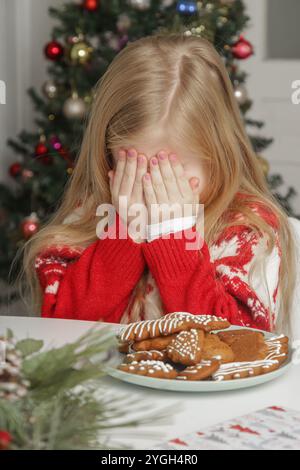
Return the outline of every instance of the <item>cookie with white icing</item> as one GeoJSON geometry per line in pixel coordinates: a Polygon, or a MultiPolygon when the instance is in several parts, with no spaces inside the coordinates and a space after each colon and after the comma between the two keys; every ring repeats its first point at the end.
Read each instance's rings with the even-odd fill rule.
{"type": "Polygon", "coordinates": [[[167,359],[167,355],[165,350],[163,351],[154,350],[150,350],[148,351],[138,351],[133,353],[127,354],[125,358],[124,357],[124,362],[127,363],[138,362],[146,360],[157,360],[165,362],[167,359]]]}
{"type": "Polygon", "coordinates": [[[278,369],[280,365],[279,360],[264,359],[266,360],[262,360],[247,362],[237,362],[225,364],[222,364],[218,370],[212,375],[212,380],[217,381],[223,381],[240,379],[257,376],[269,373],[274,371],[278,369]]]}
{"type": "Polygon", "coordinates": [[[168,357],[172,362],[182,364],[187,366],[194,365],[200,362],[202,355],[202,350],[204,342],[205,333],[201,330],[192,329],[188,331],[183,331],[179,333],[176,337],[168,346],[166,351],[168,357]]]}
{"type": "Polygon", "coordinates": [[[228,328],[230,324],[227,320],[211,315],[194,315],[187,312],[173,312],[155,320],[149,320],[141,321],[129,324],[120,331],[119,336],[120,341],[124,342],[137,341],[164,336],[168,336],[181,331],[189,330],[193,328],[209,331],[228,328]]]}
{"type": "Polygon", "coordinates": [[[168,379],[175,379],[178,373],[175,368],[171,365],[162,361],[150,360],[143,360],[141,361],[136,361],[129,363],[124,363],[119,366],[119,368],[121,371],[133,374],[151,377],[157,378],[168,379]]]}
{"type": "Polygon", "coordinates": [[[220,366],[220,362],[214,358],[213,360],[205,361],[204,360],[194,366],[190,366],[185,369],[179,373],[176,379],[186,381],[199,381],[204,380],[209,378],[218,370],[220,366]]]}
{"type": "Polygon", "coordinates": [[[152,338],[132,343],[132,350],[137,351],[142,351],[157,350],[161,351],[166,349],[167,347],[177,335],[173,333],[173,335],[157,337],[158,338],[152,338]]]}

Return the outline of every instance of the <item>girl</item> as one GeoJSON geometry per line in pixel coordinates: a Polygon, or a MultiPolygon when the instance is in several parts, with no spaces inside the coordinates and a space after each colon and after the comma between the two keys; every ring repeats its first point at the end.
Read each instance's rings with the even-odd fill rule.
{"type": "Polygon", "coordinates": [[[295,273],[292,236],[286,215],[270,192],[246,132],[229,77],[220,56],[209,41],[184,34],[149,36],[128,44],[113,61],[97,85],[95,96],[77,164],[65,194],[62,205],[50,223],[31,239],[25,249],[25,268],[35,309],[44,317],[127,323],[138,320],[157,318],[172,311],[185,311],[197,314],[213,314],[226,318],[233,324],[263,329],[282,331],[288,327],[295,273]],[[179,225],[173,224],[153,226],[150,214],[151,205],[174,202],[182,206],[186,203],[194,203],[196,199],[205,207],[204,241],[199,249],[186,250],[187,233],[195,233],[194,219],[187,225],[181,219],[179,225]],[[120,237],[128,228],[120,214],[119,196],[125,196],[129,208],[135,201],[146,206],[150,229],[150,238],[120,237]],[[100,219],[96,215],[97,206],[104,203],[113,203],[119,213],[107,230],[117,230],[117,239],[96,237],[96,226],[100,219]]]}

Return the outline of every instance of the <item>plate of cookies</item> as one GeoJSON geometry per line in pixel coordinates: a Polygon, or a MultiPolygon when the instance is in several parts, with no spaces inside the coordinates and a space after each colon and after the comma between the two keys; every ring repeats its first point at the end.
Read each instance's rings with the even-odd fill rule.
{"type": "Polygon", "coordinates": [[[270,381],[285,373],[291,365],[291,353],[288,337],[269,333],[245,327],[232,326],[227,320],[211,315],[196,315],[186,312],[173,312],[155,320],[148,320],[132,323],[122,327],[116,335],[119,343],[116,364],[108,368],[108,374],[120,380],[142,386],[164,390],[195,392],[225,391],[254,386],[270,381]]]}

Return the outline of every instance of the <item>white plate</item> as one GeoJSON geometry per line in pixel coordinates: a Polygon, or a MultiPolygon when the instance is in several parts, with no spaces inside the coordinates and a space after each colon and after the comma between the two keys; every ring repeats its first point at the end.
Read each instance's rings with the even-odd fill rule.
{"type": "MultiPolygon", "coordinates": [[[[290,348],[288,357],[285,363],[278,369],[272,372],[263,375],[252,377],[218,382],[216,381],[185,381],[185,382],[174,379],[162,379],[132,374],[120,370],[116,368],[122,361],[124,357],[124,354],[119,353],[116,367],[111,367],[107,368],[107,374],[119,380],[140,386],[170,391],[195,392],[215,392],[233,390],[251,387],[271,381],[284,374],[288,371],[292,364],[292,352],[290,348]]],[[[274,336],[274,334],[264,332],[266,338],[270,338],[274,336]]],[[[233,326],[228,329],[240,329],[242,328],[233,326]]]]}

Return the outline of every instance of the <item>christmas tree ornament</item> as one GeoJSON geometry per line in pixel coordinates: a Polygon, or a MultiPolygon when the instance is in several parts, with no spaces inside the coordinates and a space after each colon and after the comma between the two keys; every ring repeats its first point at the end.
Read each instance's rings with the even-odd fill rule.
{"type": "Polygon", "coordinates": [[[20,351],[16,349],[15,340],[6,338],[0,338],[1,342],[5,345],[5,360],[0,365],[0,399],[12,401],[16,400],[25,396],[30,385],[28,381],[24,379],[21,369],[22,359],[22,355],[20,351]]]}
{"type": "Polygon", "coordinates": [[[10,433],[4,430],[0,429],[0,450],[7,450],[9,447],[12,440],[12,437],[10,433]]]}
{"type": "Polygon", "coordinates": [[[54,80],[48,80],[43,84],[42,89],[42,91],[45,96],[49,99],[52,99],[56,97],[58,93],[58,89],[57,85],[54,80]]]}
{"type": "Polygon", "coordinates": [[[80,119],[84,117],[86,113],[87,109],[86,105],[84,100],[78,96],[77,92],[73,92],[71,97],[66,100],[63,107],[63,113],[66,118],[71,119],[80,119]]]}
{"type": "Polygon", "coordinates": [[[24,219],[21,224],[21,231],[24,239],[27,240],[33,236],[34,234],[38,232],[40,226],[40,222],[38,218],[36,213],[32,213],[32,214],[24,219]]]}
{"type": "Polygon", "coordinates": [[[111,31],[107,31],[104,33],[104,37],[107,43],[110,48],[116,51],[119,51],[119,37],[111,31]]]}
{"type": "Polygon", "coordinates": [[[243,105],[249,100],[248,93],[246,87],[242,84],[240,84],[234,87],[234,94],[236,98],[239,105],[243,105]]]}
{"type": "Polygon", "coordinates": [[[31,179],[32,179],[33,175],[34,175],[32,171],[28,169],[23,169],[22,174],[22,179],[24,182],[25,183],[31,179]]]}
{"type": "Polygon", "coordinates": [[[14,162],[9,168],[9,173],[11,177],[15,178],[19,176],[22,172],[22,165],[18,162],[14,162]]]}
{"type": "Polygon", "coordinates": [[[174,4],[176,0],[162,0],[162,8],[168,8],[174,4]]]}
{"type": "Polygon", "coordinates": [[[45,45],[44,52],[46,56],[49,60],[56,61],[60,59],[64,54],[64,47],[57,41],[54,40],[45,45]]]}
{"type": "Polygon", "coordinates": [[[41,157],[47,155],[49,151],[48,147],[46,146],[44,142],[43,143],[42,141],[38,143],[35,148],[35,156],[37,157],[41,157]]]}
{"type": "Polygon", "coordinates": [[[62,145],[59,139],[55,134],[54,136],[50,137],[50,143],[53,148],[58,151],[62,148],[62,145]]]}
{"type": "Polygon", "coordinates": [[[145,11],[149,9],[151,5],[151,0],[128,0],[128,4],[133,8],[140,11],[145,11]]]}
{"type": "Polygon", "coordinates": [[[79,41],[72,46],[70,50],[70,58],[73,63],[85,64],[87,62],[91,59],[91,57],[93,50],[92,46],[87,43],[87,42],[83,41],[79,41]]]}
{"type": "Polygon", "coordinates": [[[241,60],[247,59],[249,57],[254,53],[252,44],[248,41],[241,35],[240,34],[239,40],[233,45],[231,49],[234,57],[241,60]]]}
{"type": "Polygon", "coordinates": [[[84,0],[82,4],[83,9],[87,10],[88,11],[93,12],[97,10],[98,10],[99,6],[99,0],[84,0]]]}
{"type": "Polygon", "coordinates": [[[183,14],[190,15],[197,13],[198,9],[197,2],[193,1],[187,1],[181,0],[177,2],[177,8],[176,8],[178,12],[183,14]]]}
{"type": "Polygon", "coordinates": [[[266,177],[268,176],[270,169],[270,165],[268,161],[265,158],[258,154],[257,157],[260,165],[262,169],[265,176],[266,177]]]}
{"type": "Polygon", "coordinates": [[[117,30],[122,33],[122,32],[126,32],[130,28],[132,23],[131,18],[125,13],[123,13],[119,15],[118,20],[116,26],[117,26],[117,30]]]}

